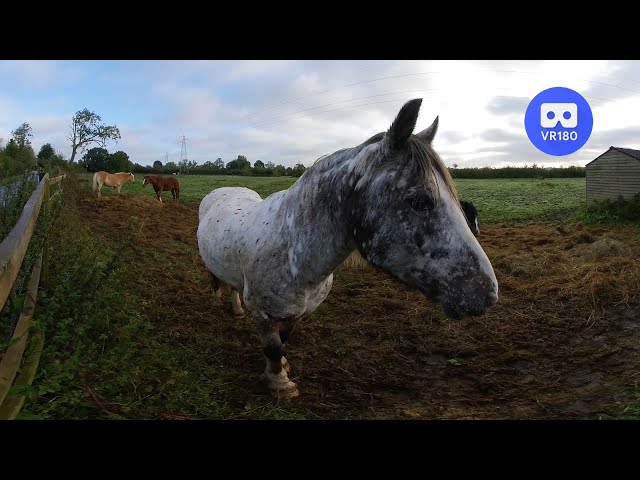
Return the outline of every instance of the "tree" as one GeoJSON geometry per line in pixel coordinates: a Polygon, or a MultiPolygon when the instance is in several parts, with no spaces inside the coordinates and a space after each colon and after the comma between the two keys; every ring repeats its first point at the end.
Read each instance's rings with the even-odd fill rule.
{"type": "Polygon", "coordinates": [[[222,158],[217,158],[213,164],[213,166],[220,168],[224,168],[225,166],[224,162],[223,162],[222,158]]]}
{"type": "Polygon", "coordinates": [[[280,164],[274,167],[273,168],[273,176],[284,176],[286,172],[286,168],[282,165],[280,164]]]}
{"type": "Polygon", "coordinates": [[[298,177],[300,176],[305,172],[306,168],[303,164],[299,163],[297,163],[293,168],[291,174],[292,175],[298,177]]]}
{"type": "Polygon", "coordinates": [[[244,155],[238,155],[238,157],[230,162],[226,164],[226,169],[231,170],[243,170],[250,169],[251,165],[244,155]]]}
{"type": "Polygon", "coordinates": [[[102,121],[101,117],[85,108],[85,109],[77,112],[72,118],[71,131],[67,138],[72,142],[72,153],[69,162],[73,163],[78,149],[82,152],[90,145],[94,143],[103,148],[106,146],[107,141],[111,140],[116,141],[121,138],[119,130],[116,126],[108,126],[101,123],[102,121]]]}
{"type": "Polygon", "coordinates": [[[256,160],[254,163],[254,168],[258,169],[259,168],[265,168],[265,164],[260,160],[256,160]]]}
{"type": "Polygon", "coordinates": [[[182,173],[189,173],[191,169],[197,167],[197,161],[185,159],[184,159],[179,162],[179,171],[182,173]]]}
{"type": "Polygon", "coordinates": [[[32,129],[30,125],[26,122],[22,124],[22,125],[12,132],[12,136],[18,146],[18,147],[22,148],[30,144],[29,137],[32,137],[32,129]]]}
{"type": "Polygon", "coordinates": [[[275,164],[271,161],[269,161],[265,164],[265,168],[272,169],[276,168],[275,167],[275,164]]]}
{"type": "Polygon", "coordinates": [[[122,151],[118,151],[108,156],[108,170],[112,172],[131,172],[133,167],[133,163],[129,159],[129,155],[122,151]]]}
{"type": "Polygon", "coordinates": [[[32,148],[28,143],[21,148],[16,141],[15,138],[11,138],[5,147],[1,152],[3,158],[0,158],[0,164],[1,162],[0,171],[1,176],[18,174],[36,167],[37,160],[32,148]]]}
{"type": "Polygon", "coordinates": [[[103,148],[96,147],[91,149],[86,152],[82,159],[79,163],[84,167],[90,172],[95,172],[109,169],[109,158],[110,156],[107,150],[103,148]]]}
{"type": "Polygon", "coordinates": [[[157,160],[153,163],[153,167],[156,168],[162,168],[163,165],[161,161],[157,160]]]}
{"type": "Polygon", "coordinates": [[[51,144],[47,143],[42,146],[37,156],[38,161],[37,162],[39,168],[45,168],[46,162],[56,154],[51,144]]]}
{"type": "Polygon", "coordinates": [[[55,152],[51,144],[48,143],[43,145],[37,155],[37,157],[40,161],[45,160],[49,158],[55,154],[55,152]]]}

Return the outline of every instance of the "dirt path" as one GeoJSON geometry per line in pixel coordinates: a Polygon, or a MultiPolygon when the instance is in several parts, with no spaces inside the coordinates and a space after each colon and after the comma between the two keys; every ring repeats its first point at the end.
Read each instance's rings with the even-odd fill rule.
{"type": "MultiPolygon", "coordinates": [[[[334,288],[325,303],[292,334],[288,357],[302,394],[296,401],[313,418],[531,419],[595,418],[616,412],[631,399],[640,373],[640,238],[634,229],[532,223],[520,225],[483,225],[480,240],[494,266],[501,289],[500,302],[484,317],[454,321],[445,319],[439,307],[372,267],[342,267],[336,272],[334,288]],[[593,259],[593,242],[606,237],[622,241],[629,249],[622,255],[593,259]]],[[[80,206],[88,218],[98,218],[87,225],[97,234],[115,242],[131,225],[131,216],[137,226],[141,284],[158,305],[156,323],[187,348],[203,348],[236,374],[237,389],[231,401],[243,406],[251,395],[267,394],[258,377],[264,366],[257,334],[249,318],[234,320],[225,308],[214,306],[205,270],[197,253],[197,205],[160,204],[149,198],[122,195],[83,199],[80,206]],[[168,258],[172,268],[157,267],[154,258],[168,258]]]]}

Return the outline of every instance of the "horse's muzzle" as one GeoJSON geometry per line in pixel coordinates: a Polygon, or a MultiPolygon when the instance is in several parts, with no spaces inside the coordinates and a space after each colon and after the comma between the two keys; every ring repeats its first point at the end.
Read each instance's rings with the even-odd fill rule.
{"type": "Polygon", "coordinates": [[[460,318],[466,315],[473,316],[483,315],[486,311],[497,303],[498,299],[498,294],[497,285],[488,284],[482,280],[481,287],[473,289],[472,283],[468,283],[454,293],[450,290],[448,295],[444,296],[441,300],[442,307],[444,312],[448,317],[456,319],[460,318]]]}

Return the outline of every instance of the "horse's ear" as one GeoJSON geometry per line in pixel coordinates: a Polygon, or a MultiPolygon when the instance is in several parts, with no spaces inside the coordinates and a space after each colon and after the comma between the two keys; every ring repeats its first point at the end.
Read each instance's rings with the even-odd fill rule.
{"type": "Polygon", "coordinates": [[[425,140],[429,143],[433,143],[432,142],[437,132],[439,120],[439,117],[437,116],[431,126],[415,135],[425,140]]]}
{"type": "Polygon", "coordinates": [[[422,99],[414,99],[405,103],[397,115],[394,121],[389,129],[386,133],[385,138],[387,144],[391,150],[396,150],[403,146],[414,130],[422,101],[422,99]]]}

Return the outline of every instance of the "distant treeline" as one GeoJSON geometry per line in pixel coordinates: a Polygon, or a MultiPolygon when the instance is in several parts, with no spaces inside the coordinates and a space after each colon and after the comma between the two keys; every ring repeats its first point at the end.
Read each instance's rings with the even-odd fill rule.
{"type": "Polygon", "coordinates": [[[137,164],[133,165],[134,173],[175,174],[225,175],[258,176],[287,176],[298,177],[302,175],[306,169],[300,162],[293,167],[286,167],[282,165],[276,165],[272,162],[264,162],[260,160],[256,160],[253,164],[243,155],[238,155],[237,158],[225,164],[223,160],[219,158],[214,161],[208,161],[200,165],[195,161],[183,160],[178,163],[168,162],[164,165],[159,161],[155,161],[153,166],[144,166],[137,164]]]}
{"type": "MultiPolygon", "coordinates": [[[[294,168],[280,165],[273,167],[254,166],[246,165],[242,168],[234,168],[233,161],[226,165],[214,165],[210,162],[200,165],[191,165],[187,168],[181,168],[177,165],[171,162],[164,166],[142,166],[138,164],[134,164],[134,173],[149,174],[173,174],[177,173],[186,174],[215,175],[267,176],[286,176],[299,177],[306,170],[304,166],[298,163],[294,168]]],[[[576,166],[566,167],[543,168],[535,166],[492,168],[494,167],[468,168],[448,168],[454,178],[465,179],[513,178],[566,178],[585,177],[585,168],[576,166]]]]}
{"type": "Polygon", "coordinates": [[[531,166],[492,168],[494,167],[467,168],[448,168],[454,178],[465,179],[511,178],[566,178],[585,177],[585,168],[576,166],[543,168],[536,165],[531,166]]]}

